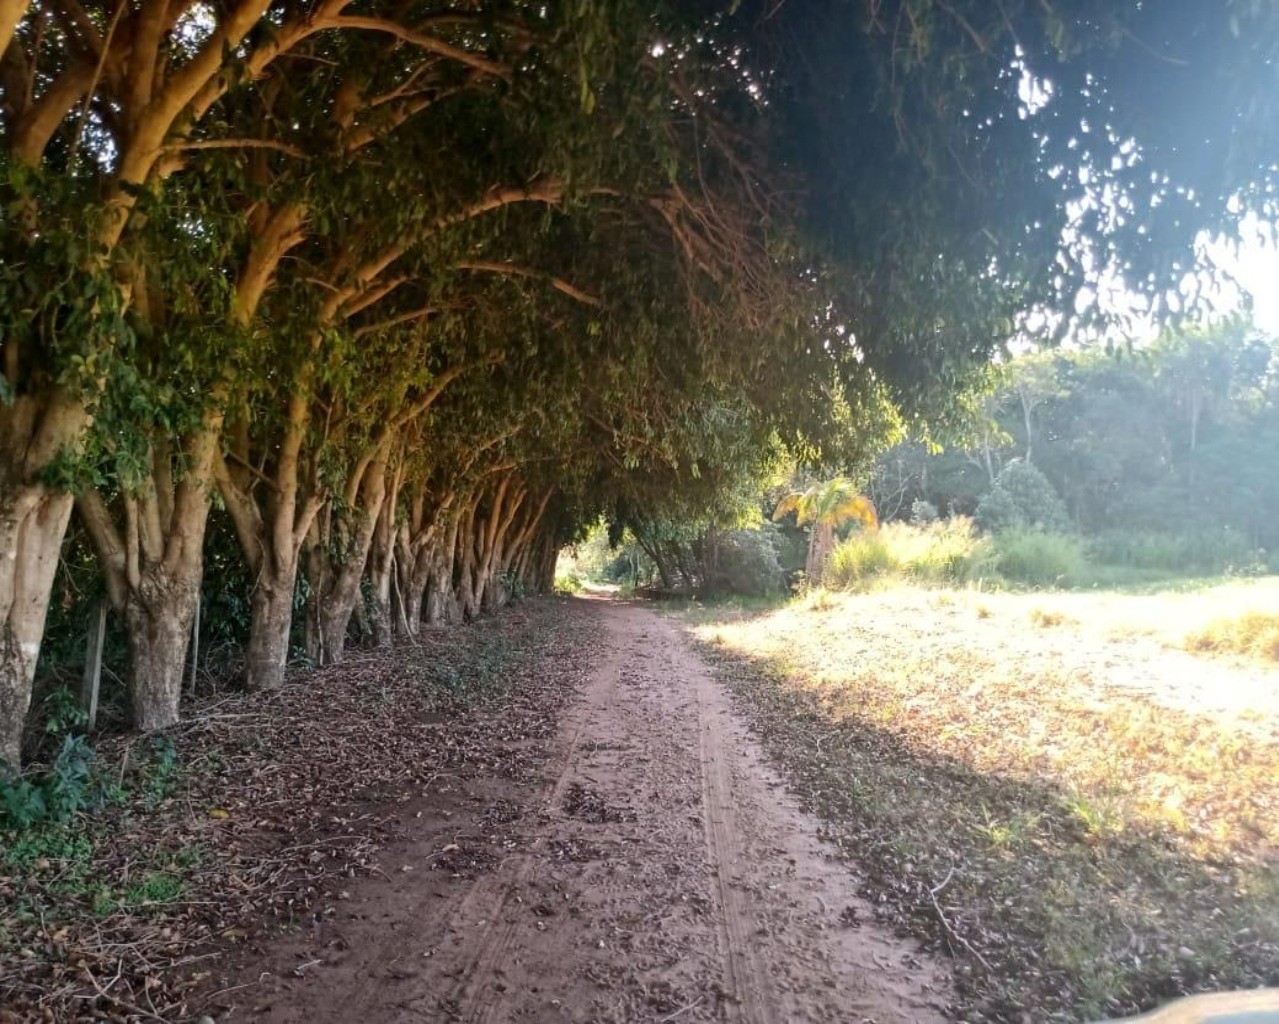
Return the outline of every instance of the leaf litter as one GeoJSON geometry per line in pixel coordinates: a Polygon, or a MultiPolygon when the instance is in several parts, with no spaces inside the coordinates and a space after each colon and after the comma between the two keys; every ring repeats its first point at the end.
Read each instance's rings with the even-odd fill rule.
{"type": "MultiPolygon", "coordinates": [[[[296,671],[277,692],[221,695],[191,704],[183,723],[166,733],[181,768],[167,796],[130,790],[100,811],[35,835],[4,836],[0,856],[0,1021],[176,1021],[190,1017],[220,959],[258,936],[306,924],[327,912],[356,876],[386,873],[378,854],[400,834],[397,811],[426,788],[450,777],[526,777],[541,762],[574,678],[551,667],[578,644],[586,623],[569,615],[562,600],[530,602],[476,624],[424,634],[417,643],[388,652],[352,651],[342,665],[317,671],[296,671]]],[[[463,837],[440,852],[430,869],[468,876],[491,868],[497,833],[463,837]]],[[[98,761],[122,782],[137,768],[146,741],[116,735],[98,743],[98,761]]],[[[514,819],[515,807],[495,806],[484,825],[498,831],[514,819]]]]}

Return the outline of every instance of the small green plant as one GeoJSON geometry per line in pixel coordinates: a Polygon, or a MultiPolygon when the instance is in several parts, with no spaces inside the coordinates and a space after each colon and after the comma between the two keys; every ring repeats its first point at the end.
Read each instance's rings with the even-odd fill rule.
{"type": "Polygon", "coordinates": [[[16,774],[0,782],[0,828],[21,830],[45,822],[63,822],[100,801],[101,795],[94,770],[95,756],[93,749],[83,737],[67,735],[53,763],[43,772],[16,774]]]}
{"type": "Polygon", "coordinates": [[[41,708],[45,734],[53,736],[62,736],[82,728],[87,723],[87,715],[81,705],[78,696],[68,687],[62,686],[51,691],[42,703],[41,708]]]}
{"type": "Polygon", "coordinates": [[[185,888],[183,880],[179,877],[166,871],[154,871],[148,873],[138,882],[128,888],[124,894],[124,902],[135,907],[173,902],[181,896],[185,888]]]}
{"type": "Polygon", "coordinates": [[[140,788],[144,806],[150,811],[174,792],[181,770],[181,764],[174,746],[168,738],[158,737],[150,740],[150,755],[142,771],[140,788]]]}
{"type": "Polygon", "coordinates": [[[1063,585],[1079,575],[1085,563],[1082,546],[1076,538],[1064,534],[1028,529],[1016,529],[999,534],[994,539],[993,568],[1008,581],[1039,586],[1063,585]]]}
{"type": "Polygon", "coordinates": [[[556,575],[553,587],[555,593],[571,595],[579,593],[584,589],[584,583],[581,577],[574,571],[556,575]]]}

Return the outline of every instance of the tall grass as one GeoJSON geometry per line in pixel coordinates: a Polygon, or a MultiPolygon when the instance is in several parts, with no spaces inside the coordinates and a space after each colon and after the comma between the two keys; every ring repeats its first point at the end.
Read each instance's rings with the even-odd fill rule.
{"type": "Polygon", "coordinates": [[[1090,558],[1099,564],[1183,574],[1191,572],[1217,573],[1250,571],[1264,563],[1264,554],[1255,550],[1243,533],[1228,528],[1219,530],[1177,533],[1124,530],[1108,531],[1091,538],[1088,543],[1090,558]]]}
{"type": "Polygon", "coordinates": [[[998,574],[1009,581],[1039,586],[1068,585],[1079,576],[1085,564],[1083,546],[1077,538],[1065,534],[1035,530],[1012,530],[996,535],[991,563],[998,574]]]}
{"type": "Polygon", "coordinates": [[[833,553],[825,573],[826,586],[837,589],[861,589],[875,579],[889,576],[901,576],[924,582],[961,582],[969,577],[971,567],[983,559],[990,542],[977,535],[969,518],[957,517],[944,521],[918,526],[891,522],[876,532],[855,534],[840,544],[833,553]]]}
{"type": "Polygon", "coordinates": [[[1070,584],[1081,576],[1086,562],[1083,544],[1074,536],[1039,530],[1010,530],[986,538],[976,531],[970,518],[959,517],[919,526],[891,522],[877,532],[855,534],[836,547],[827,566],[824,581],[828,588],[843,590],[865,589],[876,581],[891,577],[926,583],[959,583],[981,578],[1041,586],[1070,584]]]}

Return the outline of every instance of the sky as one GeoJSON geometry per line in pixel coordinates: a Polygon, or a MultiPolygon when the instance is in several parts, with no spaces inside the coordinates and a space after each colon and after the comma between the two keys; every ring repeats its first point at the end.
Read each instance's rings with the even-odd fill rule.
{"type": "Polygon", "coordinates": [[[1234,253],[1231,247],[1221,243],[1210,244],[1207,249],[1212,258],[1233,275],[1253,299],[1253,316],[1256,326],[1267,334],[1279,337],[1279,249],[1272,243],[1276,233],[1276,226],[1262,227],[1259,221],[1244,222],[1244,241],[1234,253]]]}

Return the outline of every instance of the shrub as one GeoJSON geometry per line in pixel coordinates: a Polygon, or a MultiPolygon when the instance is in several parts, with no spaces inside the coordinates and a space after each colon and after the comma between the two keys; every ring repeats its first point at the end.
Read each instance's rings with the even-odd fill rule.
{"type": "Polygon", "coordinates": [[[839,544],[832,554],[825,568],[823,580],[828,587],[836,589],[855,589],[871,579],[897,570],[899,565],[889,544],[889,528],[874,532],[862,532],[855,534],[839,544]]]}
{"type": "Polygon", "coordinates": [[[734,531],[718,537],[715,547],[713,564],[707,570],[705,588],[710,592],[754,596],[764,596],[778,592],[783,588],[784,577],[778,554],[777,529],[770,523],[759,529],[734,531]]]}
{"type": "Polygon", "coordinates": [[[974,565],[984,560],[987,542],[976,536],[971,520],[963,516],[924,525],[888,524],[876,533],[858,533],[838,545],[827,566],[825,579],[828,586],[838,589],[855,589],[878,575],[899,574],[918,580],[933,582],[960,582],[970,577],[974,565]]]}
{"type": "Polygon", "coordinates": [[[935,522],[939,519],[939,512],[936,506],[930,502],[920,499],[912,501],[909,521],[916,526],[926,525],[935,522]]]}
{"type": "Polygon", "coordinates": [[[556,574],[553,585],[553,589],[555,593],[572,595],[581,592],[584,588],[583,579],[575,572],[556,574]]]}
{"type": "Polygon", "coordinates": [[[1012,529],[998,534],[993,541],[993,551],[990,561],[997,573],[1010,581],[1042,586],[1060,584],[1078,576],[1085,563],[1082,545],[1078,539],[1070,535],[1031,529],[1012,529]]]}
{"type": "Polygon", "coordinates": [[[1063,502],[1048,479],[1033,464],[1017,459],[1008,463],[996,478],[991,488],[978,504],[974,518],[980,528],[989,533],[1029,528],[1064,533],[1071,531],[1071,524],[1063,502]]]}
{"type": "Polygon", "coordinates": [[[1240,531],[1226,529],[1180,533],[1133,530],[1115,530],[1100,534],[1089,541],[1091,557],[1100,564],[1173,572],[1199,571],[1208,573],[1247,572],[1264,562],[1264,553],[1255,550],[1240,531]]]}
{"type": "Polygon", "coordinates": [[[45,822],[64,822],[100,800],[101,788],[94,772],[95,753],[83,737],[66,735],[56,758],[46,771],[38,774],[15,774],[5,780],[0,780],[0,828],[21,829],[45,822]]]}

